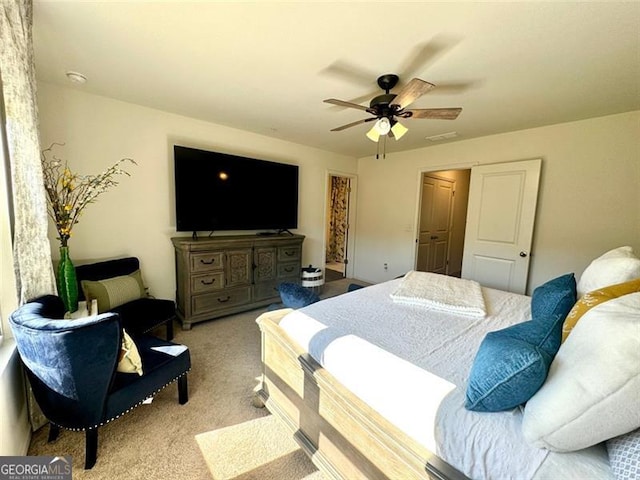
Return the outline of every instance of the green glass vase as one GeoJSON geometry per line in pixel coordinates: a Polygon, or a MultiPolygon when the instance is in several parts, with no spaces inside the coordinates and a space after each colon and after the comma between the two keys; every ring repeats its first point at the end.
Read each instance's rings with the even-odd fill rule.
{"type": "Polygon", "coordinates": [[[72,313],[78,310],[78,293],[77,280],[75,268],[70,258],[69,253],[68,246],[60,246],[60,261],[58,267],[57,278],[58,294],[61,298],[67,311],[72,313]]]}

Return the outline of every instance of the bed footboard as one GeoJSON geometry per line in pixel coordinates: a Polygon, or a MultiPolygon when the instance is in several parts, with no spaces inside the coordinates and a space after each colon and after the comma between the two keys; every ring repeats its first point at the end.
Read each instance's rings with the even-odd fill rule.
{"type": "Polygon", "coordinates": [[[395,479],[462,480],[466,477],[409,437],[371,408],[343,386],[295,343],[288,336],[278,325],[281,318],[292,310],[284,309],[262,314],[257,321],[261,329],[262,345],[262,374],[260,383],[256,389],[255,406],[264,406],[290,428],[297,442],[315,464],[327,477],[341,480],[364,479],[395,479]]]}

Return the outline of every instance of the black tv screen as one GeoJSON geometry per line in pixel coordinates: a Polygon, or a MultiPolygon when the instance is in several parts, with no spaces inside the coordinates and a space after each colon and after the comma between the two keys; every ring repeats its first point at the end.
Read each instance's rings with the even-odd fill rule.
{"type": "Polygon", "coordinates": [[[174,145],[176,231],[261,230],[285,230],[297,228],[298,206],[298,166],[174,145]]]}

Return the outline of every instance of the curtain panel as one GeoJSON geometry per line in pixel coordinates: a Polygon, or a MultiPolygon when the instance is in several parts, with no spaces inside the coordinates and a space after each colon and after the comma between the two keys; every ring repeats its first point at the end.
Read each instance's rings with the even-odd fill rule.
{"type": "MultiPolygon", "coordinates": [[[[13,216],[13,258],[19,304],[38,296],[57,292],[51,257],[51,251],[47,233],[48,227],[47,208],[40,153],[34,58],[32,39],[33,6],[31,0],[2,1],[0,5],[0,91],[3,97],[4,111],[4,130],[10,169],[9,187],[10,191],[10,205],[13,216]]],[[[27,392],[27,399],[31,425],[34,430],[44,425],[47,421],[36,403],[29,385],[27,392]]]]}
{"type": "Polygon", "coordinates": [[[38,127],[38,115],[36,99],[36,86],[32,34],[33,5],[30,0],[2,2],[0,20],[0,70],[5,110],[5,124],[11,174],[11,184],[14,221],[14,265],[20,304],[42,294],[57,293],[51,258],[51,248],[47,234],[48,226],[46,197],[43,184],[38,127]]]}
{"type": "Polygon", "coordinates": [[[346,251],[346,240],[348,224],[348,199],[350,182],[349,178],[343,177],[331,176],[331,183],[329,225],[329,237],[326,250],[326,262],[344,262],[346,251]]]}

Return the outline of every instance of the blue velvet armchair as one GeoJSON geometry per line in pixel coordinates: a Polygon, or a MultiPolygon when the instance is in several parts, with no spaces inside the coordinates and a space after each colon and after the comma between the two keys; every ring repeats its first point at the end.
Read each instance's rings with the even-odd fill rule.
{"type": "Polygon", "coordinates": [[[53,295],[46,295],[24,304],[11,314],[9,319],[20,356],[31,384],[35,398],[50,423],[49,442],[58,437],[59,427],[86,432],[85,470],[92,468],[96,462],[98,442],[98,428],[129,411],[174,381],[178,382],[179,404],[185,404],[188,400],[187,373],[191,366],[189,349],[183,346],[148,335],[136,336],[135,344],[142,360],[143,375],[119,372],[117,368],[121,351],[123,332],[119,314],[111,312],[75,320],[63,320],[65,309],[61,299],[53,295]]]}

